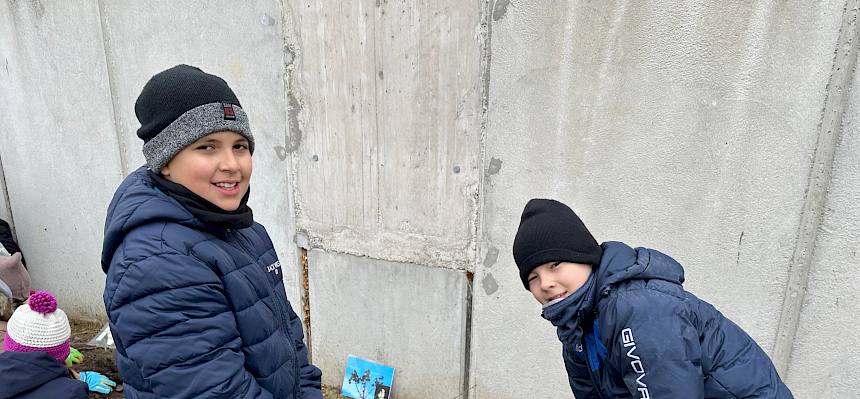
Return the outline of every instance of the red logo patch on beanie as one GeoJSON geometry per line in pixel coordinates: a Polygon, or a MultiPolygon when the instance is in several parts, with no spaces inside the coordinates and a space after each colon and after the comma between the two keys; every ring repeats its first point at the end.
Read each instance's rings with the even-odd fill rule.
{"type": "Polygon", "coordinates": [[[224,119],[227,120],[235,120],[236,116],[235,111],[232,104],[227,104],[225,103],[221,105],[223,105],[224,119]]]}

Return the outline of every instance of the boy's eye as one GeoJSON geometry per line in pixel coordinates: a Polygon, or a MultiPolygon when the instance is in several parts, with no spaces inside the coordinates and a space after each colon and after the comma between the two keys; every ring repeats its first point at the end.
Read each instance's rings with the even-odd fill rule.
{"type": "Polygon", "coordinates": [[[214,148],[214,146],[210,144],[204,144],[197,147],[198,150],[203,150],[207,151],[215,149],[214,148]]]}
{"type": "Polygon", "coordinates": [[[241,143],[243,144],[236,144],[232,147],[235,149],[238,150],[247,150],[249,149],[249,145],[245,143],[241,143]]]}
{"type": "Polygon", "coordinates": [[[552,263],[550,267],[554,269],[555,268],[559,266],[562,262],[558,261],[560,262],[556,262],[552,263]]]}
{"type": "Polygon", "coordinates": [[[536,280],[537,278],[537,276],[535,275],[531,275],[533,276],[529,276],[527,282],[531,283],[532,282],[536,280]]]}

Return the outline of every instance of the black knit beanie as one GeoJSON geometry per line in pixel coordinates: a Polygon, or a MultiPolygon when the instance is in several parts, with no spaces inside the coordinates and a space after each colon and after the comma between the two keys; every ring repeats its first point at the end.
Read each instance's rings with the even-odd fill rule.
{"type": "Polygon", "coordinates": [[[185,65],[178,65],[153,76],[145,85],[135,104],[135,113],[141,125],[136,134],[144,141],[143,152],[150,169],[157,173],[180,151],[186,146],[207,135],[218,131],[229,130],[244,136],[249,142],[249,150],[253,153],[254,141],[246,115],[234,93],[222,78],[206,73],[196,67],[185,65]]]}
{"type": "Polygon", "coordinates": [[[528,290],[528,274],[537,267],[548,262],[559,261],[595,265],[599,265],[602,255],[602,249],[577,215],[566,205],[558,201],[547,199],[532,199],[526,205],[522,214],[520,224],[513,245],[513,255],[518,268],[523,285],[528,290]]]}

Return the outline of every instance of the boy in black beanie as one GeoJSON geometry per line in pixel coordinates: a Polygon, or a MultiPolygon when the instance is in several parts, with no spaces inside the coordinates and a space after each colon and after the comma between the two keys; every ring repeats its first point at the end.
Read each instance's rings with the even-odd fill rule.
{"type": "Polygon", "coordinates": [[[523,285],[543,306],[542,316],[556,326],[570,385],[576,398],[794,398],[781,380],[769,357],[742,329],[725,317],[711,305],[683,289],[683,267],[672,258],[655,250],[644,248],[632,248],[620,242],[606,242],[599,245],[577,215],[565,205],[555,200],[533,199],[525,206],[513,246],[513,253],[523,285]]]}

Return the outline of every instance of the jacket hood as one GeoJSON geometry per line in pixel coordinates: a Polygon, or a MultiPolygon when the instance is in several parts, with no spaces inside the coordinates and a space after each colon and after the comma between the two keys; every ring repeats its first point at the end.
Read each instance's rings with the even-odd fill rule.
{"type": "Polygon", "coordinates": [[[621,242],[606,242],[600,245],[603,249],[603,256],[599,266],[596,271],[597,285],[596,295],[602,295],[614,284],[628,280],[641,280],[658,279],[681,285],[684,281],[684,271],[682,266],[671,257],[655,250],[641,247],[634,249],[621,242]]]}
{"type": "Polygon", "coordinates": [[[115,252],[127,234],[136,228],[148,224],[166,222],[176,223],[197,229],[205,228],[201,222],[175,200],[169,197],[154,187],[146,167],[140,167],[125,178],[116,191],[108,209],[104,231],[104,239],[101,260],[102,269],[106,274],[110,266],[111,260],[115,252]]]}
{"type": "Polygon", "coordinates": [[[36,388],[56,378],[69,376],[68,368],[45,352],[2,352],[0,356],[0,394],[0,398],[6,398],[13,397],[36,388]]]}

